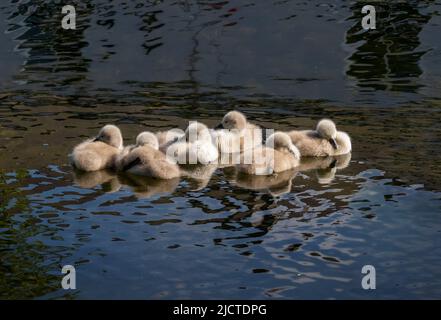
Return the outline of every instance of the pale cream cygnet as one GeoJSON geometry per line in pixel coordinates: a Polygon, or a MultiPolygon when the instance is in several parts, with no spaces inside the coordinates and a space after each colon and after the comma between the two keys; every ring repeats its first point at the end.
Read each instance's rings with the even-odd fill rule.
{"type": "Polygon", "coordinates": [[[120,129],[113,125],[106,125],[101,129],[96,137],[85,141],[76,146],[70,156],[70,159],[73,165],[80,170],[85,171],[95,171],[114,167],[116,157],[123,150],[123,140],[120,129]]]}
{"type": "Polygon", "coordinates": [[[260,127],[249,122],[244,114],[238,111],[230,111],[223,117],[222,122],[211,131],[211,133],[214,139],[214,143],[221,153],[237,153],[252,149],[262,144],[262,136],[263,132],[260,127]]]}
{"type": "Polygon", "coordinates": [[[289,136],[300,152],[303,157],[310,156],[319,157],[340,155],[350,153],[352,148],[351,143],[351,139],[347,133],[337,130],[334,122],[328,119],[322,119],[317,125],[316,130],[303,130],[299,131],[295,130],[288,132],[289,136]]]}
{"type": "Polygon", "coordinates": [[[238,171],[246,174],[261,175],[270,175],[274,173],[277,173],[292,169],[299,165],[300,157],[299,151],[293,144],[290,138],[286,133],[280,132],[276,132],[267,139],[266,146],[261,146],[249,151],[244,152],[241,158],[241,164],[238,165],[238,171]]]}
{"type": "Polygon", "coordinates": [[[191,122],[185,131],[185,135],[172,144],[167,149],[166,154],[176,160],[180,164],[200,164],[207,165],[216,162],[219,154],[217,149],[213,143],[209,130],[206,125],[200,122],[191,122]]]}
{"type": "Polygon", "coordinates": [[[180,176],[179,168],[173,160],[168,158],[165,154],[158,150],[158,146],[159,144],[157,138],[153,133],[148,132],[144,132],[137,136],[137,145],[121,157],[117,162],[117,168],[119,171],[161,179],[172,179],[180,176]]]}
{"type": "Polygon", "coordinates": [[[115,160],[115,165],[116,169],[121,167],[120,163],[123,158],[127,156],[130,152],[131,151],[137,147],[148,145],[153,148],[157,150],[159,148],[159,144],[156,135],[148,131],[144,131],[139,134],[136,138],[135,145],[131,145],[125,146],[121,152],[118,155],[115,160]]]}

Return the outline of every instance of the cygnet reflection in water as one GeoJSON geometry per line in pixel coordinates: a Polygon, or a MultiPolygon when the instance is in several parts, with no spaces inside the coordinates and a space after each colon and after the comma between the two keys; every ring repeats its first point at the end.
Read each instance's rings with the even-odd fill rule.
{"type": "Polygon", "coordinates": [[[182,176],[186,177],[190,179],[193,185],[191,187],[191,191],[198,191],[206,187],[210,181],[213,174],[219,166],[215,164],[203,165],[181,165],[180,168],[182,176]]]}
{"type": "Polygon", "coordinates": [[[291,192],[292,185],[292,181],[298,173],[298,170],[295,169],[291,170],[287,170],[280,173],[275,174],[271,175],[250,175],[239,172],[235,177],[236,185],[242,188],[253,190],[268,192],[274,196],[280,196],[287,193],[291,192]]]}
{"type": "Polygon", "coordinates": [[[129,186],[134,193],[137,198],[150,198],[157,195],[162,194],[169,194],[174,192],[178,186],[180,181],[180,178],[164,179],[157,179],[149,177],[137,175],[129,173],[120,173],[118,176],[120,183],[129,186]]]}
{"type": "Polygon", "coordinates": [[[298,170],[304,172],[315,171],[317,179],[320,184],[328,184],[333,181],[338,170],[346,169],[349,166],[351,158],[351,153],[337,156],[321,157],[306,157],[302,158],[298,170]]]}
{"type": "Polygon", "coordinates": [[[100,185],[102,190],[109,193],[119,191],[122,185],[120,184],[116,174],[113,171],[105,169],[104,170],[85,172],[74,168],[73,173],[74,179],[74,183],[81,187],[81,188],[92,189],[99,185],[100,185]]]}

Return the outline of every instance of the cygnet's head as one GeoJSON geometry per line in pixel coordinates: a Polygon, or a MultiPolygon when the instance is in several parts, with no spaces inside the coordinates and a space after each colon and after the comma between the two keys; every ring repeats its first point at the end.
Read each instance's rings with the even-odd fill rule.
{"type": "Polygon", "coordinates": [[[245,115],[240,112],[236,111],[229,111],[223,118],[222,122],[215,128],[218,129],[227,129],[231,130],[235,129],[238,130],[242,130],[246,128],[247,122],[245,115]]]}
{"type": "Polygon", "coordinates": [[[100,141],[107,144],[119,149],[123,149],[123,140],[122,135],[120,130],[117,126],[113,125],[105,125],[99,132],[98,134],[93,141],[100,141]]]}
{"type": "Polygon", "coordinates": [[[157,150],[159,149],[159,143],[157,138],[155,134],[152,133],[147,131],[145,131],[137,135],[136,141],[136,145],[139,146],[143,146],[147,145],[157,150]]]}
{"type": "Polygon", "coordinates": [[[338,145],[336,141],[337,131],[335,123],[331,120],[327,119],[324,119],[320,121],[319,122],[316,129],[320,136],[325,139],[329,141],[333,148],[336,149],[338,148],[338,145]]]}
{"type": "Polygon", "coordinates": [[[275,132],[275,133],[268,137],[266,143],[267,146],[283,152],[288,152],[292,154],[293,154],[296,159],[300,159],[300,153],[297,147],[293,144],[291,139],[288,134],[287,134],[283,132],[275,132]]]}
{"type": "Polygon", "coordinates": [[[211,141],[211,136],[208,127],[204,124],[200,122],[195,121],[191,121],[185,132],[185,138],[187,142],[193,143],[197,141],[197,140],[202,141],[211,141]]]}

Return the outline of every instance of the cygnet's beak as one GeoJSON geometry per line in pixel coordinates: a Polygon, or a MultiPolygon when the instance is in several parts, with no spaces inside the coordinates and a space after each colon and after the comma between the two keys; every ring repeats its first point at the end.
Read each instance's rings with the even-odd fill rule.
{"type": "Polygon", "coordinates": [[[329,169],[330,167],[331,169],[336,167],[337,161],[337,159],[333,159],[332,163],[329,165],[329,169]]]}
{"type": "Polygon", "coordinates": [[[214,128],[215,130],[224,129],[224,127],[222,123],[220,123],[214,128]]]}
{"type": "Polygon", "coordinates": [[[94,142],[101,141],[101,140],[100,136],[98,136],[94,138],[93,141],[94,142]]]}
{"type": "Polygon", "coordinates": [[[299,154],[295,147],[289,147],[288,149],[291,154],[293,154],[297,159],[299,156],[299,154]]]}
{"type": "Polygon", "coordinates": [[[335,150],[338,149],[338,145],[335,139],[334,138],[330,138],[332,139],[329,139],[329,141],[332,146],[335,150]]]}

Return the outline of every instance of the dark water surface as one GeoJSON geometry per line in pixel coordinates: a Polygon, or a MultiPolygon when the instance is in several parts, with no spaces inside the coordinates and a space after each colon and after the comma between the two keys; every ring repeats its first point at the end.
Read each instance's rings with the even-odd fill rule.
{"type": "Polygon", "coordinates": [[[441,294],[441,169],[440,165],[441,111],[441,1],[377,1],[377,29],[365,33],[360,26],[362,1],[68,1],[77,6],[77,31],[67,31],[60,28],[62,1],[7,1],[0,2],[0,173],[0,298],[439,298],[441,294]],[[213,168],[203,180],[190,177],[169,181],[156,181],[106,172],[79,174],[68,165],[67,156],[72,147],[86,137],[94,135],[103,124],[114,123],[121,127],[127,144],[142,130],[161,130],[174,127],[184,128],[189,120],[200,120],[211,126],[217,124],[225,111],[239,108],[254,122],[274,129],[311,128],[324,116],[335,120],[338,127],[353,136],[353,155],[336,159],[306,160],[299,170],[268,179],[251,179],[237,176],[232,168],[213,168]],[[60,286],[62,265],[75,264],[77,272],[77,291],[64,291],[60,286]],[[377,290],[366,291],[361,288],[362,266],[372,264],[377,270],[377,290]]]}

